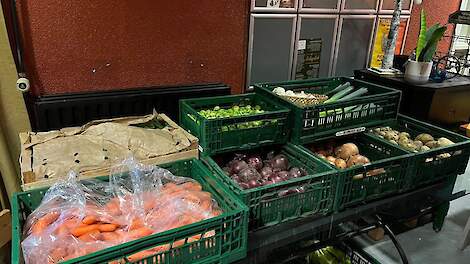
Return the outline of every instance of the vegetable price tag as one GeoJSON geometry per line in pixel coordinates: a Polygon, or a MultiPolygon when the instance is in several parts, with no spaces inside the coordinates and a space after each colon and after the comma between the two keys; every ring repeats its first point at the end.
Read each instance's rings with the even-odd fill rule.
{"type": "Polygon", "coordinates": [[[359,127],[357,128],[356,128],[340,131],[336,133],[336,135],[337,137],[347,135],[363,132],[367,129],[364,127],[359,127]]]}

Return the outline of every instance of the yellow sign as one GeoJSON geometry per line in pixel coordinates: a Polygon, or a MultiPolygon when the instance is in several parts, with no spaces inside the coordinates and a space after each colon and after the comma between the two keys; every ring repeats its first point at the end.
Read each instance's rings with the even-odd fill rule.
{"type": "MultiPolygon", "coordinates": [[[[382,62],[390,28],[391,19],[383,19],[382,17],[379,21],[374,43],[372,57],[370,64],[370,68],[381,68],[382,62]]],[[[403,42],[404,34],[406,26],[406,21],[402,20],[400,24],[399,30],[397,38],[396,45],[395,54],[401,54],[401,47],[403,42]]]]}

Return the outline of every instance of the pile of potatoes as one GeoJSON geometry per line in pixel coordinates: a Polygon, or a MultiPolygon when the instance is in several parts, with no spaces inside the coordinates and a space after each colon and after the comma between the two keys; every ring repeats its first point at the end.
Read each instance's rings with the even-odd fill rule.
{"type": "Polygon", "coordinates": [[[400,146],[403,148],[413,152],[422,152],[430,150],[435,148],[449,146],[455,143],[444,137],[436,139],[431,135],[426,133],[419,134],[413,139],[409,133],[405,132],[401,132],[393,129],[387,126],[388,127],[383,127],[375,128],[370,131],[379,137],[387,140],[392,143],[400,146]]]}

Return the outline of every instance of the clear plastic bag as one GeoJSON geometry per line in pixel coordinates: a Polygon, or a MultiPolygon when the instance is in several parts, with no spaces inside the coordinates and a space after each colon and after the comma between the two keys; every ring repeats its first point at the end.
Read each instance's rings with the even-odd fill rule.
{"type": "MultiPolygon", "coordinates": [[[[85,255],[105,248],[150,235],[193,223],[219,215],[221,212],[210,193],[203,191],[201,185],[193,179],[175,176],[167,170],[154,166],[142,165],[132,158],[128,158],[112,168],[108,182],[96,180],[77,181],[77,175],[71,171],[67,178],[54,184],[47,192],[38,208],[28,216],[24,229],[22,247],[26,264],[33,263],[55,263],[85,255]]],[[[164,245],[132,255],[130,259],[134,260],[169,249],[171,245],[164,245]]],[[[201,235],[190,238],[188,242],[200,239],[201,235]]],[[[182,242],[177,241],[171,247],[179,246],[182,242]]]]}

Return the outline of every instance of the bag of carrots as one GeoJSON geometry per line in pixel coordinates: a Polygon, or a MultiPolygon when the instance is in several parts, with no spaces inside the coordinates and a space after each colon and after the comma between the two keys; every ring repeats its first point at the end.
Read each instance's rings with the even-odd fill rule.
{"type": "MultiPolygon", "coordinates": [[[[138,163],[132,158],[128,158],[112,169],[108,181],[92,180],[78,181],[75,173],[71,172],[66,179],[61,180],[49,188],[39,206],[28,216],[24,229],[22,248],[26,264],[45,263],[56,263],[85,255],[109,247],[150,235],[186,225],[220,215],[221,211],[209,192],[203,191],[201,185],[193,179],[175,176],[167,170],[154,166],[149,166],[138,163]]],[[[177,241],[171,244],[162,245],[137,253],[127,258],[132,262],[202,238],[213,235],[213,232],[192,236],[187,242],[177,241]]]]}

